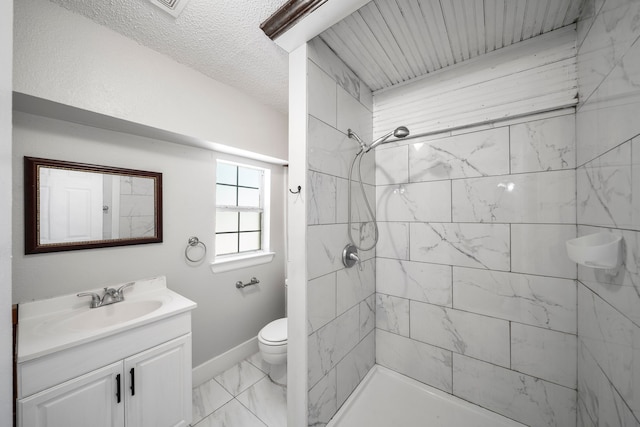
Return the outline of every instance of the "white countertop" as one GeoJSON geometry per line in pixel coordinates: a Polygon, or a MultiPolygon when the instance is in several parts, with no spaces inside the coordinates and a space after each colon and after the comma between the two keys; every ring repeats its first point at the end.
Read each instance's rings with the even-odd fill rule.
{"type": "MultiPolygon", "coordinates": [[[[156,278],[135,281],[135,285],[124,290],[125,300],[114,304],[96,308],[89,308],[90,298],[79,298],[76,294],[19,304],[18,336],[17,345],[18,349],[17,362],[22,363],[58,351],[86,343],[127,330],[195,309],[196,303],[168,289],[164,275],[156,278]],[[88,330],[75,330],[64,326],[68,320],[92,310],[114,310],[118,304],[132,304],[146,301],[158,302],[159,307],[148,313],[132,319],[96,329],[88,330]]],[[[105,292],[101,288],[88,291],[101,295],[105,292]]],[[[125,283],[112,286],[117,289],[125,283]]]]}

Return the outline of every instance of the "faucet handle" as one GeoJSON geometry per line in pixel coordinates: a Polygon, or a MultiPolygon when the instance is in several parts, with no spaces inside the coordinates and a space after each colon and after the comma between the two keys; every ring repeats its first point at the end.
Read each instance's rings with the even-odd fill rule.
{"type": "Polygon", "coordinates": [[[124,290],[135,285],[135,282],[130,282],[121,286],[117,291],[117,293],[121,299],[124,299],[124,290]]]}
{"type": "Polygon", "coordinates": [[[95,308],[99,306],[100,306],[101,301],[101,297],[97,294],[93,292],[84,292],[82,293],[78,293],[77,295],[78,297],[91,296],[92,299],[90,304],[90,308],[95,308]]]}

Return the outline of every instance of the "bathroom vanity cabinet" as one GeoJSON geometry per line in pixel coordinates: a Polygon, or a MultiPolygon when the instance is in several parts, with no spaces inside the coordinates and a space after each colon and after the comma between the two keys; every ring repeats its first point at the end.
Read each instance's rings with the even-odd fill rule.
{"type": "Polygon", "coordinates": [[[84,309],[67,311],[53,310],[51,315],[39,315],[29,319],[29,306],[24,321],[19,323],[18,370],[18,398],[17,405],[18,427],[161,427],[188,426],[192,419],[191,311],[196,304],[166,289],[161,292],[144,294],[136,301],[135,297],[109,308],[84,309]],[[138,310],[144,311],[146,306],[153,308],[149,313],[122,322],[93,330],[90,322],[101,324],[103,314],[117,318],[120,312],[129,314],[138,310]],[[78,315],[82,321],[77,323],[78,315]]]}
{"type": "Polygon", "coordinates": [[[191,334],[189,334],[75,378],[18,401],[18,410],[22,427],[47,427],[56,426],[73,427],[174,426],[188,426],[191,418],[191,363],[191,334]]]}

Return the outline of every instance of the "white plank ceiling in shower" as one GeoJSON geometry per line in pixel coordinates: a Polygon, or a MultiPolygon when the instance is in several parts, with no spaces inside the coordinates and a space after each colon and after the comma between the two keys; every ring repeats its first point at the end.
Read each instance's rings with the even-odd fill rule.
{"type": "Polygon", "coordinates": [[[577,20],[583,0],[374,0],[319,35],[364,81],[374,91],[392,86],[452,65],[551,31],[570,24],[577,20]]]}

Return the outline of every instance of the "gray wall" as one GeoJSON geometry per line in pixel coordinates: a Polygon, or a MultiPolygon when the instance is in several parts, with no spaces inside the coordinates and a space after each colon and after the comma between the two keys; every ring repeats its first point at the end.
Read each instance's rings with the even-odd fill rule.
{"type": "MultiPolygon", "coordinates": [[[[308,163],[307,184],[308,192],[307,269],[308,371],[309,403],[308,424],[314,426],[325,425],[344,402],[374,363],[374,316],[375,264],[373,252],[359,254],[364,259],[360,267],[344,268],[341,258],[342,250],[349,241],[347,233],[347,178],[350,164],[358,148],[357,143],[347,137],[347,128],[353,129],[366,141],[370,141],[372,132],[372,103],[370,90],[318,39],[309,43],[308,84],[308,163]]],[[[372,207],[375,202],[373,164],[373,155],[368,155],[362,163],[362,171],[366,189],[372,207]]],[[[354,184],[354,239],[361,235],[359,220],[363,219],[364,209],[358,188],[354,184]]],[[[372,240],[366,239],[363,243],[369,245],[372,240]]],[[[363,236],[367,236],[370,230],[365,229],[363,236]]]]}
{"type": "Polygon", "coordinates": [[[417,138],[396,146],[382,146],[376,153],[377,213],[381,231],[376,260],[376,363],[531,426],[575,426],[576,378],[576,266],[567,258],[563,242],[575,236],[575,117],[573,109],[480,127],[437,136],[417,138]]]}
{"type": "MultiPolygon", "coordinates": [[[[213,240],[215,212],[215,161],[217,154],[210,151],[16,112],[14,116],[13,171],[13,302],[20,302],[74,293],[84,290],[159,275],[167,275],[168,287],[199,304],[193,315],[193,362],[196,366],[257,335],[261,327],[284,314],[284,240],[283,199],[284,179],[282,166],[265,165],[272,170],[272,188],[271,245],[277,256],[270,264],[214,275],[209,267],[214,247],[213,240]],[[164,243],[24,256],[23,227],[23,172],[22,159],[24,155],[120,167],[163,172],[164,243]],[[194,265],[185,261],[184,252],[189,236],[197,236],[210,248],[204,262],[194,265]],[[247,281],[252,276],[258,277],[262,283],[249,291],[241,292],[233,286],[237,280],[247,281]]],[[[247,159],[237,159],[246,164],[258,164],[247,159]]]]}
{"type": "Polygon", "coordinates": [[[0,314],[0,377],[0,425],[11,425],[12,415],[12,379],[11,322],[11,282],[12,278],[11,259],[11,236],[12,232],[11,215],[12,184],[11,167],[11,129],[12,103],[11,99],[12,81],[12,33],[13,1],[0,2],[0,314]]]}
{"type": "Polygon", "coordinates": [[[587,7],[578,26],[578,60],[580,103],[577,110],[577,212],[578,234],[582,236],[597,232],[609,232],[624,237],[623,265],[616,270],[597,270],[581,266],[578,270],[578,322],[579,340],[578,363],[578,426],[640,426],[640,139],[640,88],[640,29],[637,24],[640,13],[640,3],[626,0],[586,1],[587,7]]]}

